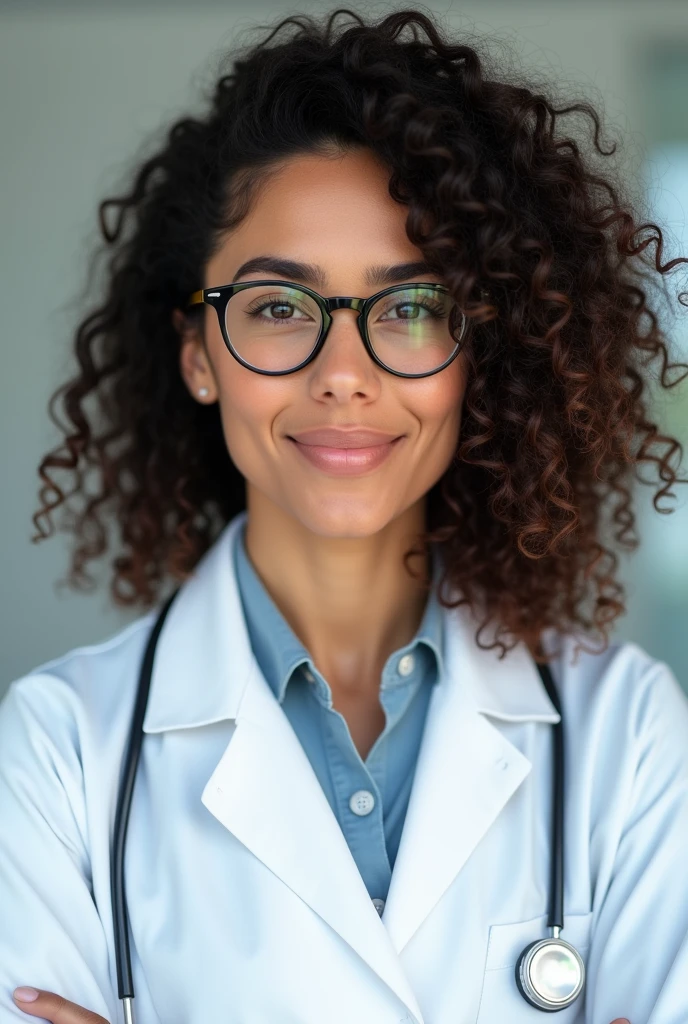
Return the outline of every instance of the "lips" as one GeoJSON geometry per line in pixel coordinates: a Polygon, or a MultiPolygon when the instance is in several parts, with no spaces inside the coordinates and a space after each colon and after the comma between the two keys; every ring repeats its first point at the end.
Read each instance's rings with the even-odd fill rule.
{"type": "Polygon", "coordinates": [[[346,430],[331,428],[324,428],[287,436],[287,440],[298,454],[299,458],[304,459],[312,466],[326,474],[340,476],[357,476],[371,472],[379,468],[404,441],[404,437],[376,431],[358,429],[346,430]]]}
{"type": "Polygon", "coordinates": [[[368,448],[380,445],[385,445],[397,439],[399,435],[392,434],[375,430],[359,428],[345,430],[341,428],[319,428],[290,434],[289,437],[303,445],[318,446],[343,449],[368,448]]]}

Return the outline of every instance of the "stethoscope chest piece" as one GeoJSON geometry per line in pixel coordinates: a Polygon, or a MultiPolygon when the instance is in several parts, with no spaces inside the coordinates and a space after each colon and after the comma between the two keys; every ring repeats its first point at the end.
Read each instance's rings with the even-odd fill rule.
{"type": "Polygon", "coordinates": [[[584,986],[585,974],[585,965],[577,950],[567,942],[559,938],[545,938],[532,943],[524,949],[516,965],[516,982],[525,999],[532,1005],[541,1010],[551,1012],[564,1009],[573,1003],[580,994],[584,986]]]}

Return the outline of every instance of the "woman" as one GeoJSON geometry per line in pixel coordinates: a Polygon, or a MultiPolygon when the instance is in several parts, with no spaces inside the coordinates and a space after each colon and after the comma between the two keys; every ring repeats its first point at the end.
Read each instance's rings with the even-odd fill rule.
{"type": "Polygon", "coordinates": [[[644,243],[619,183],[592,173],[590,155],[552,129],[563,112],[596,112],[584,103],[557,112],[548,98],[490,69],[492,58],[447,37],[423,12],[398,11],[377,22],[287,18],[292,33],[241,52],[202,117],[180,119],[122,196],[101,204],[102,230],[113,251],[105,297],[76,332],[79,373],[62,392],[71,424],[63,447],[43,458],[40,522],[69,498],[52,471],[67,468],[87,506],[71,520],[76,540],[71,580],[84,585],[86,564],[108,550],[102,519],[106,504],[120,526],[120,550],[112,562],[112,599],[148,610],[109,641],[71,651],[13,682],[0,710],[1,1024],[31,1015],[64,1024],[121,1020],[111,904],[112,828],[141,666],[168,581],[178,588],[157,639],[126,844],[125,879],[138,1022],[517,1024],[542,1018],[515,978],[522,949],[548,936],[555,726],[564,728],[564,939],[576,948],[586,971],[583,992],[560,1013],[560,1022],[668,1024],[688,1016],[688,702],[669,669],[633,644],[608,645],[609,626],[625,610],[614,550],[635,544],[630,478],[648,464],[659,472],[656,503],[677,480],[678,442],[660,433],[645,407],[648,362],[659,359],[663,386],[670,386],[665,342],[637,280],[644,243]],[[88,462],[100,473],[100,492],[86,496],[82,473],[88,462]],[[551,667],[561,712],[539,671],[551,667]]]}

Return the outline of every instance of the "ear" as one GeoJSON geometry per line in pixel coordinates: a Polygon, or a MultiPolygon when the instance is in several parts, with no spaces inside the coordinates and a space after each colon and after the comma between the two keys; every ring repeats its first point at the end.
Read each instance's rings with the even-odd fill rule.
{"type": "Polygon", "coordinates": [[[175,308],[172,313],[172,323],[181,339],[179,358],[181,375],[192,397],[202,404],[211,404],[217,401],[217,388],[206,348],[199,331],[190,323],[181,310],[175,308]],[[201,389],[207,389],[205,395],[200,394],[201,389]]]}
{"type": "Polygon", "coordinates": [[[182,310],[175,308],[172,312],[172,324],[178,334],[183,337],[187,329],[187,321],[182,310]]]}

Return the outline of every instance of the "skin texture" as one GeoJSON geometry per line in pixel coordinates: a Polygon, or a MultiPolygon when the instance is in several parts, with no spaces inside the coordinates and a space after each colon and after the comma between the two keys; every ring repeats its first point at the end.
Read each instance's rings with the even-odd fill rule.
{"type": "MultiPolygon", "coordinates": [[[[426,597],[403,567],[402,556],[425,523],[425,495],[449,465],[457,446],[466,367],[461,354],[444,370],[427,378],[403,379],[382,370],[370,359],[358,335],[355,310],[336,310],[325,347],[311,364],[290,376],[270,377],[251,372],[236,361],[225,346],[214,309],[206,309],[207,352],[193,333],[184,338],[179,369],[192,395],[201,402],[219,402],[224,433],[230,455],[247,481],[247,551],[265,586],[331,686],[334,705],[347,720],[358,749],[364,757],[385,723],[378,697],[380,673],[389,654],[411,640],[421,620],[426,597]],[[370,427],[406,437],[383,465],[363,475],[335,477],[312,467],[284,435],[308,428],[337,425],[370,427]],[[210,389],[206,398],[197,396],[201,387],[210,389]]],[[[335,157],[300,156],[283,163],[281,172],[260,192],[249,215],[222,245],[205,270],[206,287],[233,282],[237,268],[247,259],[269,253],[319,265],[326,276],[321,288],[312,280],[302,282],[324,293],[366,297],[380,289],[365,284],[364,273],[368,267],[423,259],[420,250],[409,242],[404,229],[406,208],[388,196],[388,173],[366,149],[335,157]]],[[[276,276],[257,271],[241,281],[276,276]]],[[[438,276],[425,273],[421,279],[441,283],[438,276]]]]}
{"type": "MultiPolygon", "coordinates": [[[[243,368],[226,350],[214,309],[206,312],[206,344],[184,329],[180,315],[175,321],[183,336],[179,369],[190,392],[199,402],[219,402],[224,434],[231,457],[246,479],[248,515],[247,552],[267,589],[331,686],[334,706],[343,714],[363,758],[385,724],[378,696],[380,671],[390,653],[411,640],[424,613],[425,595],[403,567],[402,555],[425,525],[425,495],[447,468],[456,450],[466,378],[461,354],[443,372],[414,381],[395,377],[373,364],[360,341],[353,310],[336,310],[327,343],[315,361],[294,375],[270,378],[243,368]],[[404,445],[379,468],[360,476],[334,477],[317,470],[295,453],[284,435],[313,427],[353,424],[405,435],[404,445]]],[[[258,197],[252,212],[224,243],[205,269],[205,287],[233,282],[236,269],[248,258],[269,253],[319,265],[325,273],[324,285],[303,281],[323,293],[365,297],[380,289],[364,284],[365,268],[423,258],[404,233],[405,208],[388,197],[386,170],[365,150],[338,157],[301,156],[291,159],[258,197]]],[[[51,992],[39,990],[34,1002],[15,1001],[25,1013],[59,1024],[108,1024],[103,1018],[51,992]]],[[[278,276],[259,272],[242,279],[278,276]]],[[[611,1024],[631,1024],[621,1017],[611,1024]]],[[[424,273],[423,280],[440,280],[424,273]]]]}

